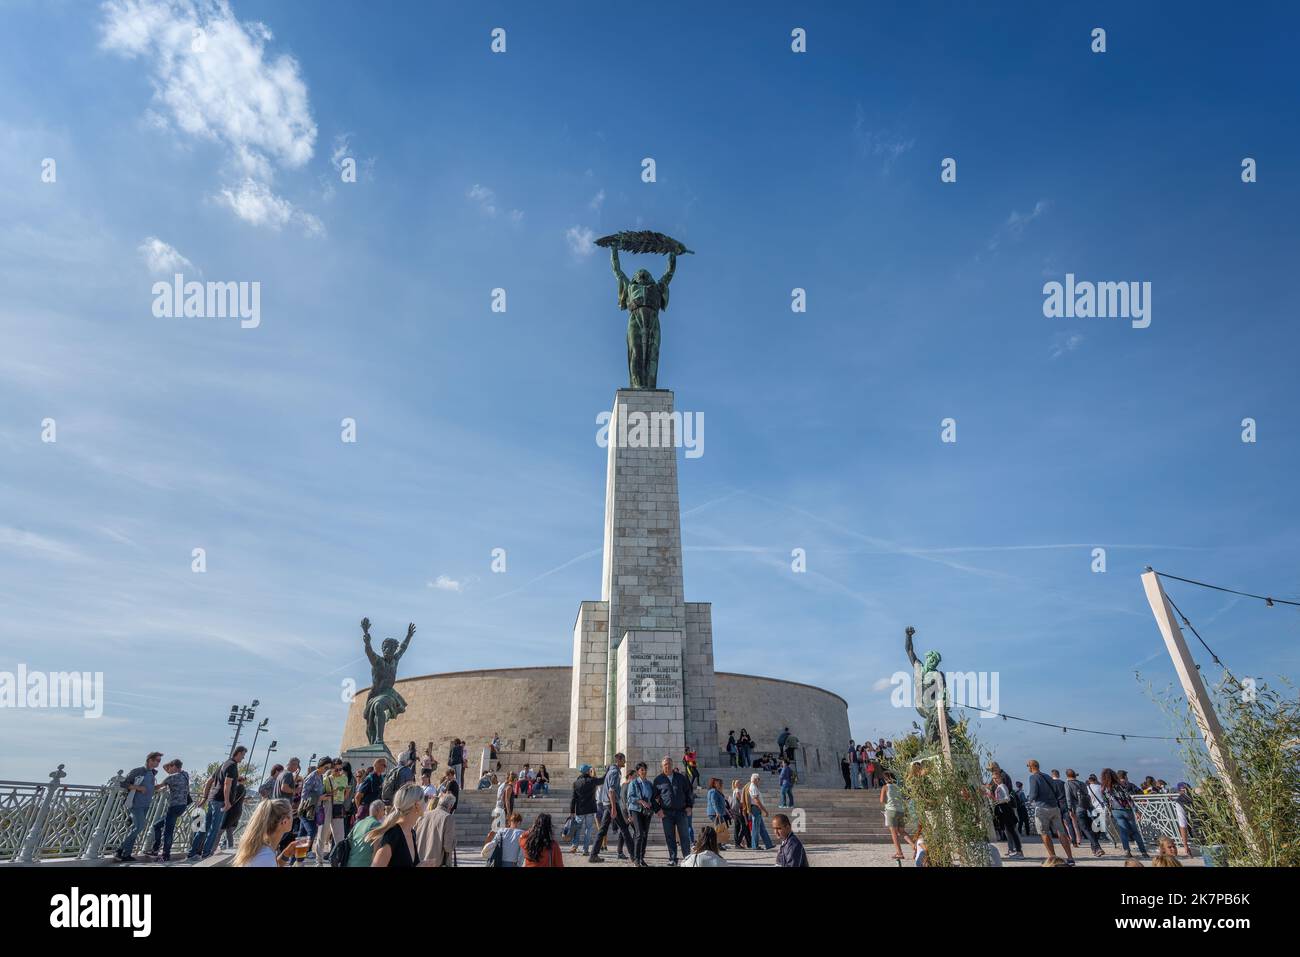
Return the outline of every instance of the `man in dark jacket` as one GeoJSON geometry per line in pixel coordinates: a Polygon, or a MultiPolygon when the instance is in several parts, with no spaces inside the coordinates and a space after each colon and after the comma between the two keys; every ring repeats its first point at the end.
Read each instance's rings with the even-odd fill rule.
{"type": "Polygon", "coordinates": [[[575,778],[570,802],[569,813],[573,818],[570,852],[576,852],[580,838],[583,845],[583,854],[589,856],[594,817],[596,813],[596,792],[601,782],[591,774],[593,768],[588,764],[583,764],[579,769],[579,775],[575,778]]]}
{"type": "Polygon", "coordinates": [[[772,817],[774,830],[779,842],[776,866],[781,867],[808,867],[809,863],[802,842],[794,835],[790,819],[786,814],[778,813],[772,817]]]}
{"type": "Polygon", "coordinates": [[[661,761],[662,773],[655,778],[653,783],[655,794],[654,806],[661,819],[670,860],[670,866],[678,866],[678,842],[680,845],[682,858],[691,854],[689,839],[689,819],[693,810],[694,790],[688,779],[674,768],[672,758],[666,755],[661,761]]]}

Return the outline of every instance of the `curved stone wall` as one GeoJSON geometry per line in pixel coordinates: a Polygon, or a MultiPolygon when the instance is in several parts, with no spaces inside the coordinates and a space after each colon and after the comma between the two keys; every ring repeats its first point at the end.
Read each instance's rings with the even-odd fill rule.
{"type": "MultiPolygon", "coordinates": [[[[477,769],[479,751],[499,732],[508,750],[561,750],[567,748],[572,667],[566,666],[506,669],[491,669],[420,676],[398,680],[395,686],[407,703],[407,711],[385,725],[385,744],[397,755],[414,739],[420,751],[432,740],[436,760],[445,762],[450,740],[459,737],[468,743],[470,767],[477,769]]],[[[369,688],[360,689],[350,705],[343,734],[342,749],[366,744],[364,705],[369,688]]]]}
{"type": "MultiPolygon", "coordinates": [[[[572,668],[567,666],[462,671],[398,679],[397,688],[408,704],[407,712],[386,724],[386,744],[396,755],[413,739],[421,751],[432,740],[436,759],[444,762],[450,740],[458,736],[468,742],[471,768],[477,768],[477,755],[495,731],[501,735],[505,750],[560,751],[567,749],[572,668]]],[[[716,672],[719,753],[724,749],[727,731],[747,728],[756,741],[757,752],[776,751],[776,737],[787,724],[800,739],[800,762],[802,783],[826,787],[842,787],[838,751],[845,750],[850,736],[846,702],[836,694],[808,685],[772,678],[716,672]]],[[[340,750],[366,743],[363,710],[368,689],[360,689],[349,707],[340,750]]],[[[707,742],[689,742],[700,747],[701,766],[717,765],[721,758],[711,760],[707,742]]]]}

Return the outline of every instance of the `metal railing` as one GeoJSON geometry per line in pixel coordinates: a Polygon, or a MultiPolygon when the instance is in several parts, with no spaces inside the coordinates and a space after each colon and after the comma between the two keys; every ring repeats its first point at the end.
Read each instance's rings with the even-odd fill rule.
{"type": "MultiPolygon", "coordinates": [[[[42,860],[98,860],[116,851],[132,828],[128,805],[129,793],[122,787],[125,779],[121,770],[103,786],[62,784],[65,767],[59,764],[47,783],[12,781],[0,781],[0,863],[34,864],[42,860]]],[[[154,794],[137,842],[137,849],[150,846],[154,824],[164,820],[168,809],[168,795],[164,790],[154,794]]],[[[180,855],[186,855],[195,832],[193,805],[176,819],[172,847],[180,849],[180,855]]],[[[243,800],[243,812],[234,835],[236,842],[261,797],[254,791],[249,791],[243,800]]]]}

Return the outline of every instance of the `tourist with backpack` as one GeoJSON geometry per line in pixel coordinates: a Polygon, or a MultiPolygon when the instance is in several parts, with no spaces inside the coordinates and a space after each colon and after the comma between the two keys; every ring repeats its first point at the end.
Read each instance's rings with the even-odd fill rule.
{"type": "Polygon", "coordinates": [[[162,752],[151,752],[146,759],[145,765],[134,769],[126,776],[122,786],[128,797],[127,807],[131,822],[130,830],[118,850],[116,860],[120,862],[131,862],[135,860],[132,854],[136,840],[144,829],[145,822],[154,794],[156,779],[156,771],[162,759],[162,752]]]}
{"type": "Polygon", "coordinates": [[[600,781],[592,775],[592,768],[590,764],[584,764],[579,767],[579,772],[573,783],[569,809],[570,851],[576,853],[580,839],[584,856],[590,856],[591,840],[594,830],[593,825],[597,811],[596,793],[600,785],[600,781]]]}
{"type": "Polygon", "coordinates": [[[1067,769],[1065,782],[1068,813],[1075,824],[1077,833],[1089,841],[1094,857],[1099,858],[1105,856],[1098,837],[1092,829],[1092,818],[1091,811],[1092,799],[1088,788],[1078,779],[1077,774],[1073,769],[1067,769]]]}
{"type": "Polygon", "coordinates": [[[367,806],[367,814],[359,819],[350,831],[346,843],[350,848],[340,866],[347,867],[369,867],[372,862],[374,847],[364,839],[369,832],[379,826],[386,812],[386,806],[382,800],[376,799],[367,806]]]}
{"type": "MultiPolygon", "coordinates": [[[[297,816],[300,822],[300,834],[308,838],[312,842],[309,846],[318,845],[319,827],[318,823],[323,795],[325,791],[324,774],[331,765],[329,758],[321,758],[315,768],[311,769],[301,783],[301,794],[297,810],[297,816]]],[[[324,866],[324,861],[319,851],[312,851],[317,866],[324,866]]]]}
{"type": "Polygon", "coordinates": [[[166,814],[153,825],[153,838],[149,853],[152,856],[158,856],[161,845],[161,860],[170,861],[171,852],[176,822],[192,802],[189,775],[184,771],[181,759],[174,759],[162,768],[168,772],[167,777],[158,785],[167,789],[168,803],[166,814]]]}

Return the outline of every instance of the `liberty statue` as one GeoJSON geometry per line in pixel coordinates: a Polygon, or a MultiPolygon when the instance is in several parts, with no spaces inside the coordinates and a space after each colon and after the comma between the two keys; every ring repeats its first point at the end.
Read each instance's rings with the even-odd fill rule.
{"type": "Polygon", "coordinates": [[[667,308],[669,300],[669,285],[674,275],[677,255],[691,252],[679,242],[659,233],[647,231],[625,231],[596,240],[596,245],[610,247],[611,265],[618,282],[618,308],[628,312],[627,348],[628,352],[629,387],[633,389],[653,390],[657,388],[660,339],[659,313],[667,308]],[[636,270],[630,280],[622,271],[619,256],[619,250],[637,253],[667,253],[668,265],[666,272],[657,280],[644,268],[636,270]]]}

